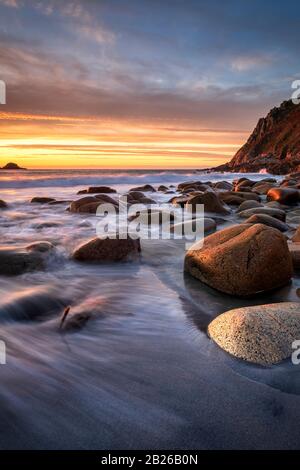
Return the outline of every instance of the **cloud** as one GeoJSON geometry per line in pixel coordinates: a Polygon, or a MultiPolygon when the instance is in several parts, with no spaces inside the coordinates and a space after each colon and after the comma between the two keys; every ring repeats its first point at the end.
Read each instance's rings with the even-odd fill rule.
{"type": "Polygon", "coordinates": [[[240,72],[244,72],[250,70],[256,69],[257,68],[266,67],[270,65],[274,62],[273,58],[269,56],[254,55],[252,56],[244,56],[236,57],[232,60],[231,65],[232,69],[237,71],[240,72]]]}
{"type": "Polygon", "coordinates": [[[0,5],[4,5],[5,6],[14,8],[18,8],[21,4],[20,0],[0,0],[0,5]]]}

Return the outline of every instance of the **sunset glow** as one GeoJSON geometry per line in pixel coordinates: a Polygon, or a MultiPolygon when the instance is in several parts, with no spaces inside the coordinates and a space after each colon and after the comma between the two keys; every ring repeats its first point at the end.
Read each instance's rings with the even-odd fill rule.
{"type": "MultiPolygon", "coordinates": [[[[193,7],[186,10],[181,2],[172,2],[173,22],[169,22],[170,6],[151,2],[131,2],[131,7],[123,8],[121,2],[68,1],[34,2],[27,0],[0,0],[0,15],[4,19],[0,33],[0,79],[7,84],[7,104],[0,107],[0,166],[11,160],[29,168],[201,168],[220,164],[230,159],[245,141],[258,118],[268,110],[271,104],[285,98],[290,86],[282,72],[278,73],[279,58],[276,44],[264,38],[265,52],[262,56],[258,38],[251,29],[252,41],[237,43],[231,36],[231,14],[222,4],[207,6],[204,15],[196,1],[193,7]],[[226,36],[226,51],[218,47],[223,41],[226,36]],[[6,31],[4,24],[10,24],[12,33],[6,31]],[[157,15],[157,23],[150,20],[157,15]],[[276,71],[276,81],[272,80],[276,71]]],[[[246,10],[240,19],[241,27],[247,32],[246,10]]],[[[290,49],[290,59],[294,52],[290,49]]]]}

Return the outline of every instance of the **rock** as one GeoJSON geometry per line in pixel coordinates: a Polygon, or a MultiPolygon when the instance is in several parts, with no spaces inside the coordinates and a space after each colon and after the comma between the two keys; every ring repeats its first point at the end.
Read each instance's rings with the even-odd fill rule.
{"type": "Polygon", "coordinates": [[[152,185],[148,184],[143,185],[145,186],[136,187],[129,190],[129,192],[137,191],[146,192],[156,192],[155,188],[152,185]]]}
{"type": "Polygon", "coordinates": [[[285,222],[286,216],[285,212],[281,210],[267,207],[259,207],[255,208],[249,209],[239,212],[238,215],[239,217],[244,218],[248,218],[255,214],[265,214],[276,218],[281,221],[285,222]]]}
{"type": "Polygon", "coordinates": [[[211,218],[208,218],[204,217],[204,220],[202,219],[198,219],[188,220],[182,223],[182,222],[175,224],[174,225],[170,227],[170,232],[182,235],[191,233],[191,231],[195,232],[196,228],[196,223],[202,221],[203,220],[203,223],[204,233],[211,233],[215,231],[216,229],[217,224],[215,220],[211,218]]]}
{"type": "Polygon", "coordinates": [[[106,186],[98,186],[94,187],[90,187],[87,189],[87,193],[89,194],[102,193],[104,194],[109,193],[117,193],[117,191],[116,190],[106,186]]]}
{"type": "Polygon", "coordinates": [[[178,184],[177,189],[179,191],[183,191],[189,188],[197,188],[197,186],[201,186],[202,184],[202,182],[200,181],[187,181],[189,182],[185,182],[178,184]]]}
{"type": "Polygon", "coordinates": [[[188,200],[185,206],[189,209],[194,209],[199,204],[203,204],[205,212],[208,212],[224,214],[229,214],[231,210],[222,203],[217,194],[210,190],[202,194],[197,195],[188,200]]]}
{"type": "Polygon", "coordinates": [[[23,168],[18,165],[18,164],[11,162],[10,162],[5,165],[5,166],[0,169],[5,170],[26,170],[26,168],[23,168]]]}
{"type": "Polygon", "coordinates": [[[156,201],[152,199],[145,196],[142,192],[136,191],[132,191],[125,195],[127,199],[127,203],[130,204],[156,204],[156,201]]]}
{"type": "Polygon", "coordinates": [[[183,208],[188,201],[189,201],[189,197],[187,196],[174,196],[176,197],[172,197],[168,202],[175,206],[175,207],[179,207],[183,208]]]}
{"type": "Polygon", "coordinates": [[[235,197],[238,197],[244,200],[255,200],[259,202],[260,200],[260,198],[258,194],[250,192],[242,192],[226,191],[228,192],[219,193],[219,196],[224,202],[226,197],[230,197],[228,196],[231,195],[235,197]]]}
{"type": "Polygon", "coordinates": [[[118,210],[118,202],[114,199],[107,195],[103,194],[102,195],[92,196],[87,196],[75,201],[72,201],[69,208],[70,212],[77,213],[96,213],[98,206],[102,204],[112,204],[118,210]]]}
{"type": "Polygon", "coordinates": [[[289,241],[288,245],[289,249],[292,259],[294,269],[298,271],[300,268],[300,244],[298,243],[290,243],[289,241]]]}
{"type": "MultiPolygon", "coordinates": [[[[300,226],[299,226],[296,231],[292,238],[292,241],[298,243],[300,243],[300,226]]],[[[299,223],[300,225],[300,222],[299,223]]]]}
{"type": "Polygon", "coordinates": [[[271,188],[274,188],[274,183],[267,182],[256,185],[251,190],[260,195],[266,195],[271,188]]]}
{"type": "Polygon", "coordinates": [[[252,200],[247,200],[249,201],[245,201],[240,204],[237,210],[237,212],[241,212],[244,210],[250,209],[258,207],[263,207],[263,206],[260,202],[252,200]]]}
{"type": "Polygon", "coordinates": [[[54,200],[56,201],[52,201],[48,204],[51,206],[65,204],[69,204],[73,201],[71,200],[54,200]]]}
{"type": "Polygon", "coordinates": [[[234,190],[237,192],[241,191],[241,192],[250,190],[251,192],[251,188],[255,183],[255,181],[252,181],[248,179],[245,179],[236,184],[234,190]]]}
{"type": "Polygon", "coordinates": [[[122,261],[128,259],[129,257],[137,255],[141,250],[139,239],[135,240],[130,238],[122,239],[100,238],[95,238],[86,243],[85,243],[75,250],[73,254],[73,259],[82,262],[113,262],[122,261]]]}
{"type": "Polygon", "coordinates": [[[225,351],[236,357],[253,363],[262,365],[275,364],[291,356],[293,351],[292,346],[293,341],[300,339],[300,303],[296,302],[284,302],[272,304],[259,305],[240,308],[228,311],[220,315],[211,322],[208,327],[209,336],[225,351]]]}
{"type": "Polygon", "coordinates": [[[27,249],[0,248],[0,275],[19,275],[29,271],[33,271],[37,270],[44,269],[45,265],[45,259],[42,254],[35,251],[27,252],[27,249]]]}
{"type": "Polygon", "coordinates": [[[267,196],[267,200],[270,201],[276,201],[282,204],[288,205],[297,203],[299,200],[299,193],[298,189],[288,188],[272,188],[268,191],[267,196]]]}
{"type": "Polygon", "coordinates": [[[268,201],[270,202],[266,202],[265,206],[272,208],[275,208],[283,210],[289,206],[287,206],[283,205],[276,201],[268,201]]]}
{"type": "Polygon", "coordinates": [[[281,231],[282,232],[289,230],[289,229],[288,225],[281,221],[275,218],[265,214],[254,214],[245,221],[245,224],[263,224],[277,229],[281,231]]]}
{"type": "Polygon", "coordinates": [[[225,190],[231,191],[232,189],[232,184],[227,181],[220,181],[216,183],[212,186],[216,189],[225,190]]]}
{"type": "Polygon", "coordinates": [[[195,192],[204,192],[211,189],[209,185],[205,184],[199,184],[195,185],[191,185],[187,186],[184,190],[181,191],[182,194],[185,194],[190,193],[188,194],[195,192]]]}
{"type": "Polygon", "coordinates": [[[139,211],[138,211],[134,214],[128,217],[128,221],[132,221],[138,218],[140,222],[144,224],[151,225],[155,222],[157,221],[160,226],[164,221],[169,222],[173,222],[174,220],[174,213],[160,210],[147,209],[149,210],[139,211]]]}
{"type": "Polygon", "coordinates": [[[55,200],[54,198],[46,197],[33,197],[30,202],[33,203],[38,203],[42,204],[54,202],[55,200]]]}
{"type": "Polygon", "coordinates": [[[0,209],[6,209],[8,207],[7,203],[3,200],[0,199],[0,209]]]}
{"type": "Polygon", "coordinates": [[[160,185],[158,188],[158,191],[163,192],[164,192],[168,191],[168,187],[164,185],[160,185]]]}
{"type": "Polygon", "coordinates": [[[285,237],[278,230],[262,224],[250,225],[243,224],[225,229],[207,237],[202,248],[196,242],[187,253],[185,259],[185,271],[206,284],[220,291],[230,294],[242,296],[252,295],[257,293],[271,290],[285,285],[290,279],[292,275],[292,262],[285,237]]]}
{"type": "MultiPolygon", "coordinates": [[[[219,198],[225,203],[229,205],[239,206],[240,205],[245,201],[245,199],[237,195],[233,195],[232,193],[228,194],[224,193],[219,193],[219,198]]],[[[237,192],[236,194],[238,194],[237,192]]]]}
{"type": "Polygon", "coordinates": [[[36,252],[43,253],[51,251],[55,249],[54,245],[51,243],[47,241],[43,241],[39,242],[35,242],[25,247],[26,251],[31,252],[36,252]]]}

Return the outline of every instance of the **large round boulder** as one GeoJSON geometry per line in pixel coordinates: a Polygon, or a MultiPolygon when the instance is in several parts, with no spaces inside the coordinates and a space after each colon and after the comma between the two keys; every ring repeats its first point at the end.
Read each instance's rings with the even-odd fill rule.
{"type": "Polygon", "coordinates": [[[126,260],[135,256],[141,251],[140,243],[139,239],[135,240],[128,237],[127,239],[95,238],[82,245],[75,250],[72,256],[74,260],[85,262],[114,262],[126,260]]]}
{"type": "Polygon", "coordinates": [[[205,238],[203,245],[199,243],[194,244],[186,254],[185,259],[185,271],[206,284],[224,293],[241,296],[247,296],[274,289],[285,285],[291,278],[293,272],[292,261],[287,244],[286,238],[276,229],[260,224],[253,225],[241,224],[220,231],[205,238]]]}
{"type": "Polygon", "coordinates": [[[211,322],[208,327],[209,336],[224,350],[237,358],[261,365],[275,364],[291,356],[293,350],[292,346],[294,341],[300,339],[300,303],[296,302],[284,302],[280,303],[253,306],[240,308],[228,311],[220,315],[211,322]]]}
{"type": "Polygon", "coordinates": [[[281,188],[275,187],[276,188],[271,188],[267,193],[267,199],[270,201],[276,201],[284,205],[293,204],[297,203],[299,200],[299,190],[297,189],[292,188],[288,187],[281,188]]]}

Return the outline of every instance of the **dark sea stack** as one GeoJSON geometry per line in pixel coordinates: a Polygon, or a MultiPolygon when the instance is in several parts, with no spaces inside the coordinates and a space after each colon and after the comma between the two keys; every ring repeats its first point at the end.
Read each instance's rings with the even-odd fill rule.
{"type": "Polygon", "coordinates": [[[257,172],[264,169],[273,174],[286,174],[300,171],[300,105],[295,105],[291,100],[283,102],[279,107],[273,108],[266,117],[259,120],[254,130],[247,141],[231,160],[230,162],[214,169],[214,171],[249,172],[257,172]]]}
{"type": "Polygon", "coordinates": [[[193,245],[187,253],[185,259],[185,271],[209,286],[225,293],[238,296],[248,296],[272,290],[288,283],[292,276],[293,270],[292,261],[286,239],[280,231],[262,224],[251,225],[243,224],[222,230],[206,238],[202,247],[197,243],[193,245]]]}
{"type": "Polygon", "coordinates": [[[7,203],[3,200],[0,199],[0,209],[6,209],[8,207],[7,203]]]}
{"type": "Polygon", "coordinates": [[[298,340],[300,336],[300,302],[283,302],[273,304],[259,305],[240,308],[228,311],[220,315],[211,322],[208,327],[209,336],[225,351],[236,357],[256,364],[265,365],[275,364],[284,360],[291,356],[293,341],[298,340]]]}
{"type": "Polygon", "coordinates": [[[140,239],[135,240],[128,238],[124,239],[96,238],[85,243],[75,250],[73,254],[73,259],[77,261],[93,263],[125,261],[141,252],[140,239]]]}
{"type": "Polygon", "coordinates": [[[19,167],[18,164],[11,162],[8,163],[3,167],[0,169],[7,170],[26,170],[26,168],[19,167]]]}

